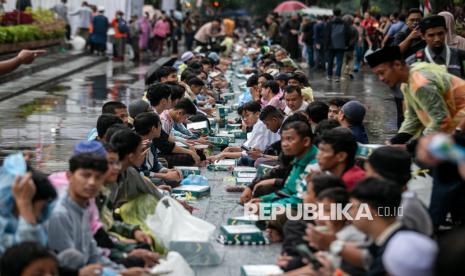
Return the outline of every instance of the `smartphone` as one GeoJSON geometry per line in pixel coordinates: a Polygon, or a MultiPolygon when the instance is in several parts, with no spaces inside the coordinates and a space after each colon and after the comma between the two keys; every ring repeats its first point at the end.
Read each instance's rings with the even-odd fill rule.
{"type": "Polygon", "coordinates": [[[241,149],[246,151],[247,152],[251,151],[251,148],[243,145],[242,144],[241,149]]]}
{"type": "Polygon", "coordinates": [[[313,253],[310,250],[306,244],[300,244],[296,246],[296,249],[300,256],[303,258],[307,259],[312,266],[315,271],[317,271],[323,266],[313,253]]]}

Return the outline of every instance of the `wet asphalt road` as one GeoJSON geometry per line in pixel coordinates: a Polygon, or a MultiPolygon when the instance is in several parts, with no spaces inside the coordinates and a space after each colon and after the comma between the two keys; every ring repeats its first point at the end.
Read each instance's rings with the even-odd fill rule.
{"type": "MultiPolygon", "coordinates": [[[[35,161],[39,168],[49,172],[64,169],[73,147],[76,142],[86,138],[89,130],[94,127],[102,105],[107,100],[120,100],[127,103],[142,96],[144,85],[144,76],[149,65],[141,65],[135,66],[131,63],[122,64],[108,61],[37,90],[0,102],[0,157],[18,149],[29,149],[37,153],[35,161]]],[[[326,100],[335,97],[344,97],[357,99],[367,106],[366,125],[370,139],[370,143],[380,143],[395,132],[395,106],[388,88],[382,83],[376,80],[374,75],[367,73],[358,73],[353,81],[330,82],[326,80],[323,73],[315,72],[310,75],[310,82],[317,99],[326,100]]]]}

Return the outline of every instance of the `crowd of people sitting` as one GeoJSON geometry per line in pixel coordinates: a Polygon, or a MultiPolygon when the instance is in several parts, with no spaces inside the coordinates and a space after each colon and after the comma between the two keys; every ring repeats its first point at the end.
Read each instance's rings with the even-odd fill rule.
{"type": "MultiPolygon", "coordinates": [[[[144,201],[156,206],[159,200],[180,184],[183,176],[176,166],[194,166],[205,167],[208,163],[223,159],[236,159],[240,166],[258,167],[263,164],[274,166],[265,175],[255,178],[251,184],[243,188],[239,201],[247,207],[258,206],[257,210],[270,210],[283,207],[295,212],[300,204],[319,204],[322,214],[330,214],[333,204],[339,204],[355,217],[359,206],[365,205],[373,215],[372,219],[289,220],[284,215],[266,222],[266,232],[271,242],[282,242],[282,249],[276,263],[289,275],[460,275],[465,247],[459,227],[464,221],[465,137],[457,122],[451,119],[458,111],[436,122],[438,104],[424,111],[434,119],[424,118],[421,108],[427,108],[411,94],[406,98],[407,114],[399,133],[385,146],[380,146],[365,158],[357,158],[358,150],[370,141],[364,127],[365,107],[360,101],[335,98],[325,102],[315,99],[309,80],[286,49],[252,35],[246,40],[237,41],[233,57],[220,52],[185,52],[173,66],[162,66],[145,78],[146,91],[140,99],[127,104],[117,101],[106,102],[87,141],[78,142],[70,156],[68,170],[47,175],[33,168],[27,158],[21,154],[8,156],[2,168],[2,174],[13,176],[2,180],[0,203],[0,275],[6,275],[69,275],[142,275],[149,272],[146,268],[155,266],[165,251],[140,217],[141,213],[147,214],[151,210],[135,210],[133,202],[144,201]],[[198,145],[210,147],[212,142],[196,130],[187,128],[187,122],[206,122],[211,131],[215,131],[222,104],[237,107],[237,118],[229,118],[229,124],[239,123],[247,137],[241,146],[229,146],[214,154],[198,145]],[[429,174],[433,180],[431,203],[427,207],[409,187],[412,176],[412,159],[422,168],[419,172],[429,174]],[[237,74],[247,78],[239,87],[242,91],[234,104],[225,97],[232,83],[224,74],[234,68],[237,74]],[[426,134],[415,140],[413,131],[424,130],[426,134]]],[[[409,80],[408,66],[401,56],[399,47],[387,47],[366,57],[367,62],[381,80],[393,86],[409,80]]],[[[434,77],[440,77],[447,89],[464,87],[461,79],[436,68],[434,77]]],[[[445,28],[444,20],[433,16],[422,20],[422,33],[436,27],[445,28]]],[[[420,75],[414,75],[420,84],[410,85],[421,92],[427,89],[420,75]]],[[[193,210],[187,201],[178,200],[189,212],[193,210]]],[[[456,110],[460,110],[462,102],[457,100],[456,110]]]]}

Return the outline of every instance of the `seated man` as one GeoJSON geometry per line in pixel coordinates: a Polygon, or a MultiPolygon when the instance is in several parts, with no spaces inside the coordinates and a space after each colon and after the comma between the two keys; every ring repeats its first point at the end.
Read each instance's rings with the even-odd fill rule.
{"type": "MultiPolygon", "coordinates": [[[[182,176],[178,170],[165,168],[158,160],[158,156],[157,149],[152,142],[144,162],[140,169],[145,175],[150,177],[155,184],[167,184],[171,186],[178,185],[182,178],[182,176]]],[[[137,134],[141,135],[143,140],[151,141],[156,138],[160,137],[161,129],[162,129],[160,119],[158,114],[146,112],[147,113],[142,113],[137,116],[134,121],[134,128],[137,134]]]]}
{"type": "Polygon", "coordinates": [[[342,178],[346,185],[349,192],[358,181],[362,180],[365,176],[365,172],[355,164],[355,157],[357,149],[357,142],[349,130],[341,127],[338,127],[327,131],[322,134],[318,148],[317,160],[321,171],[326,171],[332,173],[332,174],[342,178]]]}
{"type": "Polygon", "coordinates": [[[283,153],[286,155],[295,157],[290,174],[287,178],[283,188],[276,192],[250,200],[251,204],[259,205],[265,212],[274,207],[287,207],[287,205],[294,209],[297,204],[301,203],[303,194],[306,188],[302,184],[305,177],[305,170],[308,164],[316,163],[317,148],[312,144],[313,135],[307,122],[291,122],[283,127],[281,136],[282,136],[281,142],[283,153]]]}
{"type": "Polygon", "coordinates": [[[287,84],[292,86],[296,86],[300,87],[304,100],[308,102],[313,102],[314,100],[313,94],[313,90],[310,86],[308,79],[302,72],[294,72],[294,73],[290,75],[287,84]]]}
{"type": "MultiPolygon", "coordinates": [[[[278,157],[282,150],[281,147],[281,142],[282,141],[278,140],[267,147],[263,152],[259,150],[251,150],[248,154],[252,159],[256,160],[254,166],[257,167],[261,164],[274,165],[278,164],[278,157]]],[[[266,106],[262,111],[259,118],[271,132],[279,134],[281,128],[285,120],[284,115],[280,110],[275,107],[271,106],[266,106]]]]}
{"type": "MultiPolygon", "coordinates": [[[[279,134],[271,132],[259,118],[261,108],[258,102],[253,101],[247,103],[238,109],[238,111],[247,127],[253,127],[252,132],[248,136],[249,138],[244,142],[243,146],[251,150],[255,149],[263,152],[267,146],[279,140],[280,138],[279,134]]],[[[254,160],[248,157],[247,151],[243,151],[240,147],[228,147],[217,155],[209,157],[209,160],[213,161],[228,158],[236,158],[247,157],[240,161],[245,165],[253,166],[254,160]]]]}
{"type": "Polygon", "coordinates": [[[284,109],[284,113],[288,116],[301,111],[305,111],[308,107],[308,103],[304,100],[300,87],[296,86],[286,86],[284,90],[284,99],[286,104],[286,108],[284,109]]]}
{"type": "Polygon", "coordinates": [[[365,130],[363,123],[364,118],[366,113],[365,108],[359,101],[352,100],[343,105],[340,111],[338,116],[338,120],[342,127],[350,129],[353,135],[359,143],[364,144],[368,144],[368,137],[365,130]]]}

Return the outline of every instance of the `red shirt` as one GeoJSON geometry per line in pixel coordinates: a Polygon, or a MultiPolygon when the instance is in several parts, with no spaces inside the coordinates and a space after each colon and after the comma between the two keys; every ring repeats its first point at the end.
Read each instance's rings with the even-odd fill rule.
{"type": "Polygon", "coordinates": [[[348,191],[352,190],[356,183],[364,179],[365,177],[365,171],[363,170],[359,167],[355,165],[348,170],[343,174],[341,178],[346,185],[348,191]]]}
{"type": "Polygon", "coordinates": [[[367,35],[370,36],[374,34],[376,30],[376,25],[378,25],[378,22],[375,20],[371,18],[367,19],[362,20],[361,24],[367,31],[367,35]]]}

